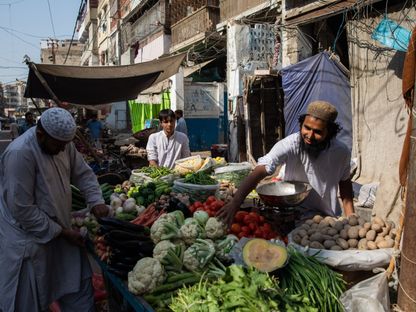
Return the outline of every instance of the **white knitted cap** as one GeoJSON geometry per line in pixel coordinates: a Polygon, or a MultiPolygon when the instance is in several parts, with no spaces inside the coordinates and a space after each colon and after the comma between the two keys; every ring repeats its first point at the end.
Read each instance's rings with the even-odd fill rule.
{"type": "Polygon", "coordinates": [[[52,137],[57,140],[64,141],[70,141],[74,138],[76,130],[76,124],[74,119],[70,113],[66,110],[61,108],[54,107],[47,110],[42,114],[40,119],[43,129],[52,137]]]}

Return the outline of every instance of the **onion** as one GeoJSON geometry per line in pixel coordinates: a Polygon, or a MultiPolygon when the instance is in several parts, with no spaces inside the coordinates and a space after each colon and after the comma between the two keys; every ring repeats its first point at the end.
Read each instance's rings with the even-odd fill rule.
{"type": "Polygon", "coordinates": [[[117,208],[122,206],[122,200],[119,198],[115,198],[111,200],[111,204],[110,204],[113,209],[117,209],[117,208]]]}

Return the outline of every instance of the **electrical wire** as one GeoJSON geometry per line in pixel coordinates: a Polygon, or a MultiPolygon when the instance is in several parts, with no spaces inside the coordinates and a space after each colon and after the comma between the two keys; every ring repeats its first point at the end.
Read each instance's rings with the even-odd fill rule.
{"type": "Polygon", "coordinates": [[[24,0],[18,0],[13,2],[7,3],[0,3],[0,6],[9,6],[17,4],[26,1],[24,0]]]}
{"type": "Polygon", "coordinates": [[[48,0],[47,1],[49,12],[50,19],[51,23],[54,36],[55,39],[56,37],[55,29],[54,25],[52,13],[50,5],[50,1],[48,0]]]}
{"type": "Polygon", "coordinates": [[[83,7],[85,4],[84,0],[81,0],[80,6],[79,8],[77,17],[75,22],[73,31],[71,39],[66,56],[64,61],[63,64],[65,64],[69,55],[70,51],[73,41],[76,30],[76,28],[78,20],[81,16],[83,9],[83,7]]]}
{"type": "Polygon", "coordinates": [[[12,32],[2,27],[0,27],[0,29],[1,29],[6,32],[8,33],[14,37],[15,37],[25,43],[35,48],[35,49],[39,49],[39,47],[23,39],[12,32]]]}

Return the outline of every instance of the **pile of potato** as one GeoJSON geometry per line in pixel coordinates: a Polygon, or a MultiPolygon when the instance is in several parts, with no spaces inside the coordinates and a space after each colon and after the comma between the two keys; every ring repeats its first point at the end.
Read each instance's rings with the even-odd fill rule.
{"type": "Polygon", "coordinates": [[[396,231],[394,223],[390,221],[385,221],[379,217],[373,218],[372,222],[365,222],[362,218],[352,215],[347,218],[343,217],[337,218],[327,216],[326,218],[316,214],[312,219],[307,220],[300,226],[295,229],[292,233],[293,241],[305,247],[307,246],[318,249],[339,250],[355,249],[364,250],[374,250],[380,248],[392,248],[394,245],[394,240],[396,235],[396,231]]]}

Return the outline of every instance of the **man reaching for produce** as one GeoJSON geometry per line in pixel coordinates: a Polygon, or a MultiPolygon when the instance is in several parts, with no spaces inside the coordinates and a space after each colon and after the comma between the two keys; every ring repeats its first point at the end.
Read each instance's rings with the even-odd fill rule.
{"type": "Polygon", "coordinates": [[[270,152],[263,157],[259,158],[258,164],[251,174],[244,179],[232,201],[223,207],[217,215],[230,225],[235,214],[239,209],[241,204],[250,191],[255,188],[260,181],[267,176],[273,174],[279,165],[286,164],[284,180],[289,181],[300,181],[309,183],[313,188],[308,197],[301,205],[304,217],[308,217],[317,213],[332,216],[337,216],[341,214],[341,210],[337,196],[339,186],[340,195],[343,204],[344,214],[348,216],[354,213],[352,198],[352,184],[350,178],[350,162],[351,154],[347,146],[341,142],[335,137],[341,128],[335,121],[338,113],[335,107],[328,102],[320,101],[314,101],[308,105],[306,114],[299,117],[300,131],[289,136],[276,143],[270,152]]]}
{"type": "Polygon", "coordinates": [[[75,121],[69,112],[60,108],[50,108],[43,113],[36,127],[32,127],[10,144],[0,159],[0,248],[0,312],[23,311],[47,311],[49,303],[58,300],[62,311],[92,311],[94,302],[91,279],[91,271],[86,253],[83,247],[83,236],[78,232],[71,229],[71,183],[81,190],[94,215],[100,217],[107,215],[108,209],[103,200],[100,188],[95,175],[71,142],[74,137],[76,129],[75,121]]]}
{"type": "Polygon", "coordinates": [[[185,158],[190,156],[189,141],[187,136],[183,133],[175,130],[175,123],[176,117],[174,112],[169,109],[164,109],[159,112],[159,120],[163,130],[150,135],[148,141],[146,148],[148,156],[149,164],[151,166],[167,167],[171,169],[175,168],[175,161],[179,159],[185,158]]]}

